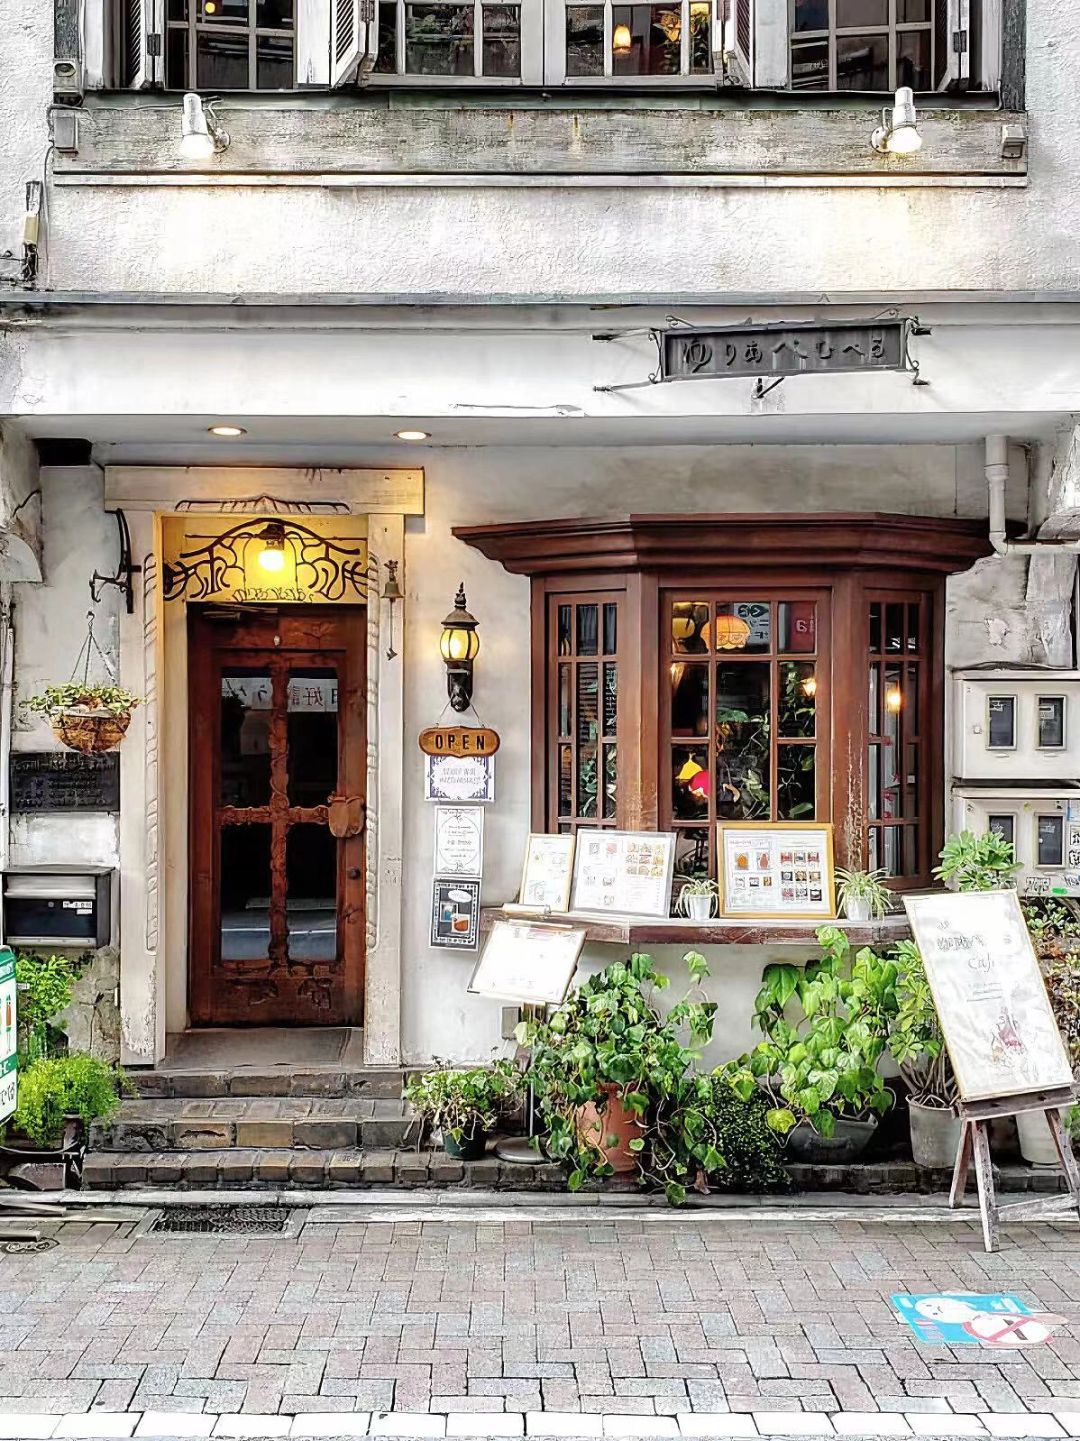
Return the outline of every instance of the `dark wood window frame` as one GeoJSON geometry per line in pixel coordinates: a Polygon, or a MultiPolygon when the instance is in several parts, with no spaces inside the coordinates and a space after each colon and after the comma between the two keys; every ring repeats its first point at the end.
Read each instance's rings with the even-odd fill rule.
{"type": "Polygon", "coordinates": [[[557,830],[551,795],[550,730],[552,671],[548,616],[559,598],[593,592],[620,596],[617,825],[626,829],[656,829],[671,820],[662,799],[669,777],[659,686],[670,657],[663,636],[665,596],[692,593],[814,591],[826,598],[829,621],[829,780],[825,813],[816,818],[833,822],[838,864],[865,867],[869,857],[868,794],[869,717],[870,604],[898,595],[918,603],[922,628],[916,660],[921,664],[917,737],[921,753],[914,815],[919,821],[918,870],[892,882],[898,890],[926,885],[944,832],[944,637],[945,581],[989,553],[984,522],[868,512],[746,515],[634,515],[620,519],[566,519],[455,528],[454,534],[512,571],[532,578],[533,824],[537,830],[557,830]]]}

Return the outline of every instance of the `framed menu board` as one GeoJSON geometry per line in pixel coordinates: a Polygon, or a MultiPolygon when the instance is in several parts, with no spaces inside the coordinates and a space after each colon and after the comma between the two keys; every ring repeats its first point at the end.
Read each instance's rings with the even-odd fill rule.
{"type": "Polygon", "coordinates": [[[512,1000],[535,1005],[559,1005],[565,1000],[587,933],[582,929],[530,921],[498,920],[494,924],[468,986],[470,993],[498,999],[512,1000]]]}
{"type": "Polygon", "coordinates": [[[832,919],[835,915],[832,825],[799,822],[759,823],[722,822],[718,824],[718,842],[721,915],[736,917],[832,919]]]}
{"type": "Polygon", "coordinates": [[[572,911],[609,912],[621,914],[667,917],[670,911],[675,839],[672,833],[623,832],[605,829],[592,830],[578,829],[571,906],[572,911]]]}
{"type": "Polygon", "coordinates": [[[573,875],[575,847],[574,834],[542,834],[532,833],[528,840],[519,899],[519,904],[537,908],[548,907],[554,911],[564,912],[568,909],[573,875]]]}
{"type": "Polygon", "coordinates": [[[963,1102],[978,1101],[1073,1085],[1072,1071],[1015,890],[967,893],[942,893],[904,898],[904,904],[924,965],[963,1102]]]}

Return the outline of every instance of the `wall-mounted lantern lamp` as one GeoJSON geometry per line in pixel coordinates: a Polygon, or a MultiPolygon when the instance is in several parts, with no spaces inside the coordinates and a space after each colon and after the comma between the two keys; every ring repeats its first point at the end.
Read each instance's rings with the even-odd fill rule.
{"type": "Polygon", "coordinates": [[[468,611],[464,586],[461,582],[456,595],[454,610],[444,619],[440,645],[441,653],[447,668],[447,681],[450,706],[456,711],[463,712],[471,705],[473,680],[473,662],[479,650],[479,642],[477,634],[478,622],[468,611]]]}
{"type": "Polygon", "coordinates": [[[217,119],[212,103],[205,103],[197,93],[188,93],[183,96],[181,123],[180,157],[184,159],[196,161],[207,160],[227,149],[230,143],[230,136],[217,119]]]}
{"type": "Polygon", "coordinates": [[[923,141],[917,127],[917,118],[912,88],[904,86],[896,89],[893,109],[883,108],[881,125],[874,130],[871,137],[871,145],[879,154],[912,155],[921,148],[923,141]]]}
{"type": "Polygon", "coordinates": [[[270,574],[280,573],[285,567],[286,560],[285,551],[285,530],[282,521],[273,520],[268,523],[258,537],[260,548],[257,558],[259,566],[270,574]]]}

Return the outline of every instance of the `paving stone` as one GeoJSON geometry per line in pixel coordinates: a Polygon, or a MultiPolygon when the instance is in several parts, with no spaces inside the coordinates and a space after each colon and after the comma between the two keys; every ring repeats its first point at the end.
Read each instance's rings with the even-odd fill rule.
{"type": "Polygon", "coordinates": [[[133,1434],[138,1441],[145,1437],[207,1437],[211,1435],[218,1418],[212,1415],[187,1415],[171,1411],[157,1411],[149,1410],[143,1412],[133,1434]]]}
{"type": "Polygon", "coordinates": [[[392,1150],[369,1149],[364,1148],[361,1164],[361,1180],[364,1185],[387,1184],[393,1182],[395,1175],[395,1161],[396,1153],[392,1150]]]}
{"type": "Polygon", "coordinates": [[[753,1438],[759,1435],[756,1425],[751,1415],[701,1412],[695,1412],[678,1416],[679,1435],[689,1438],[721,1437],[726,1438],[753,1438]]]}
{"type": "Polygon", "coordinates": [[[911,1437],[913,1433],[905,1417],[901,1414],[869,1412],[846,1411],[832,1414],[831,1420],[837,1435],[867,1437],[879,1437],[892,1436],[911,1437]]]}
{"type": "Polygon", "coordinates": [[[835,1435],[829,1416],[822,1413],[801,1412],[793,1413],[770,1411],[755,1411],[753,1415],[759,1434],[763,1436],[830,1436],[835,1435]]]}
{"type": "Polygon", "coordinates": [[[286,1120],[238,1119],[235,1123],[235,1141],[238,1146],[256,1148],[290,1148],[293,1144],[293,1122],[286,1120]]]}
{"type": "Polygon", "coordinates": [[[980,1418],[991,1436],[1014,1438],[1043,1437],[1061,1437],[1067,1434],[1056,1417],[1048,1414],[1031,1413],[1024,1415],[989,1413],[980,1418]]]}

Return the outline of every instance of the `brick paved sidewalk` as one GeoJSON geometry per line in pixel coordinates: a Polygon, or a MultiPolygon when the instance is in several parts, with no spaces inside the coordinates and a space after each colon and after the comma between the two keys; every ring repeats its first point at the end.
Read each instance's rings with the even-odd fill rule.
{"type": "Polygon", "coordinates": [[[335,1424],[355,1434],[393,1434],[409,1412],[423,1434],[694,1435],[823,1434],[1080,1435],[1080,1229],[1068,1222],[1007,1229],[1001,1253],[986,1257],[974,1223],[915,1223],[890,1217],[732,1219],[721,1213],[681,1216],[563,1211],[549,1220],[506,1218],[355,1222],[341,1206],[304,1212],[296,1234],[270,1238],[145,1235],[133,1224],[65,1223],[56,1230],[61,1246],[44,1254],[0,1257],[0,1435],[162,1434],[162,1412],[193,1435],[318,1435],[319,1413],[351,1413],[335,1424]],[[1014,1291],[1027,1301],[1076,1319],[1043,1347],[1016,1352],[920,1346],[898,1321],[888,1300],[893,1291],[1014,1291]],[[119,1427],[102,1414],[48,1423],[48,1415],[130,1412],[119,1427]]]}

